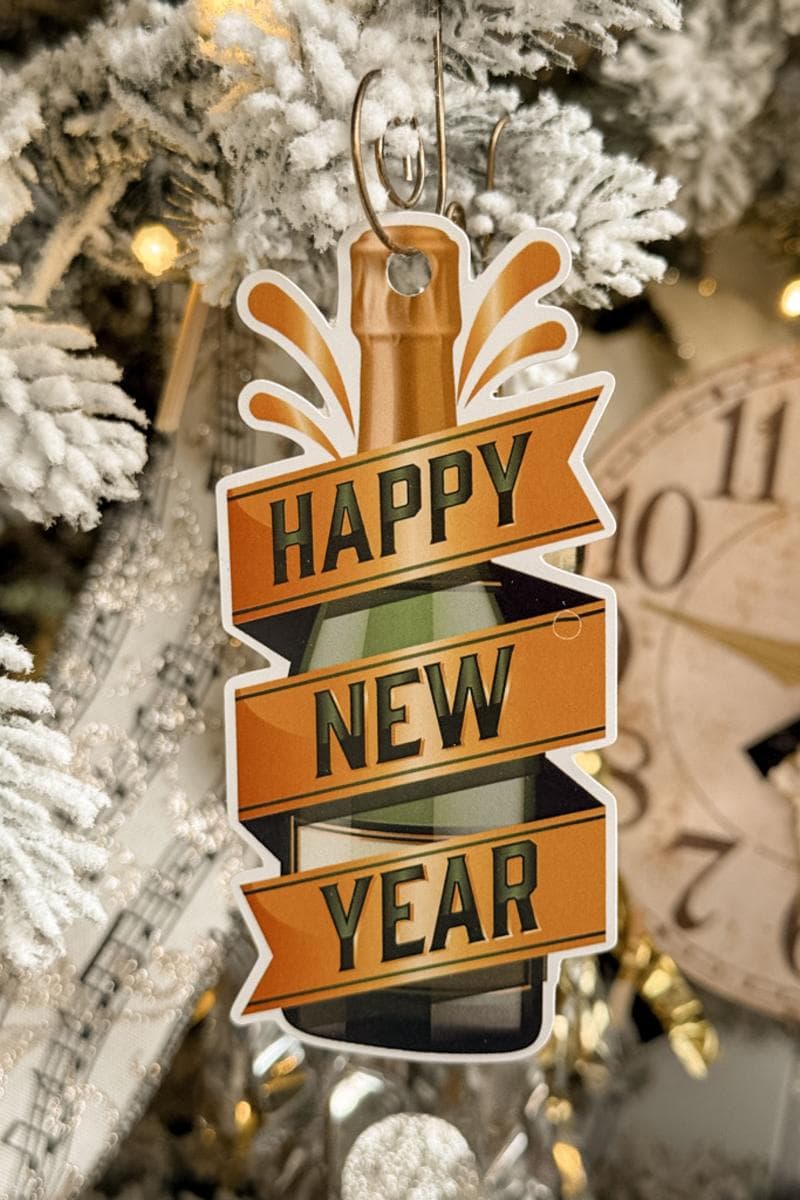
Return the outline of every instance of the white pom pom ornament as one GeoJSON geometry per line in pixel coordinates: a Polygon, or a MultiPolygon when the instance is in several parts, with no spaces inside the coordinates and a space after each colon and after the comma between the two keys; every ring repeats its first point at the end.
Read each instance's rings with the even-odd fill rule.
{"type": "Polygon", "coordinates": [[[430,1115],[398,1114],[387,1118],[371,1126],[357,1138],[345,1162],[342,1179],[342,1200],[481,1200],[481,1191],[474,1155],[460,1132],[446,1121],[430,1115]]]}

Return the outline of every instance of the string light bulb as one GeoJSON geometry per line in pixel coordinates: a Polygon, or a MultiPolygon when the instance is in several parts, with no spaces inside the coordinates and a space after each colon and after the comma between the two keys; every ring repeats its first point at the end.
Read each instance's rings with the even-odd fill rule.
{"type": "Polygon", "coordinates": [[[248,1125],[252,1116],[252,1105],[246,1100],[242,1099],[237,1102],[234,1108],[234,1117],[236,1125],[241,1129],[248,1125]]]}
{"type": "Polygon", "coordinates": [[[779,308],[782,315],[787,318],[794,319],[800,317],[800,278],[796,278],[791,280],[786,284],[781,293],[779,303],[779,308]]]}
{"type": "Polygon", "coordinates": [[[271,0],[195,0],[193,10],[195,23],[204,49],[214,57],[224,61],[247,62],[250,57],[237,47],[227,47],[224,52],[212,43],[217,24],[222,18],[231,14],[237,14],[244,17],[260,30],[274,36],[289,37],[289,30],[277,20],[272,11],[271,0]]]}
{"type": "Polygon", "coordinates": [[[179,244],[176,238],[165,225],[152,223],[142,226],[136,232],[131,243],[131,253],[149,274],[158,277],[174,266],[178,258],[179,244]]]}
{"type": "Polygon", "coordinates": [[[552,1154],[561,1177],[562,1193],[565,1198],[581,1196],[585,1191],[587,1186],[587,1179],[581,1153],[577,1146],[564,1141],[556,1141],[552,1148],[552,1154]]]}
{"type": "Polygon", "coordinates": [[[212,1010],[216,1002],[217,997],[215,989],[206,989],[200,996],[195,1005],[191,1020],[192,1025],[199,1024],[212,1010]]]}
{"type": "Polygon", "coordinates": [[[574,757],[576,764],[585,772],[591,776],[595,777],[599,775],[603,765],[601,755],[596,751],[585,751],[577,753],[574,757]]]}
{"type": "Polygon", "coordinates": [[[212,33],[215,25],[223,17],[232,13],[244,15],[260,28],[268,32],[274,31],[277,25],[268,0],[195,0],[195,17],[204,36],[212,33]]]}

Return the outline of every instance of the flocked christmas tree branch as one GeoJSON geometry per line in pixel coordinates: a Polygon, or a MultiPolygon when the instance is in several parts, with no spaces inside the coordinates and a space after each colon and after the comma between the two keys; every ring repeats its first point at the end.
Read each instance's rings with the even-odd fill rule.
{"type": "Polygon", "coordinates": [[[0,959],[16,970],[40,968],[64,951],[63,930],[77,917],[102,918],[102,908],[92,886],[81,882],[83,876],[100,871],[106,860],[105,851],[86,836],[99,809],[109,802],[103,793],[70,773],[73,750],[68,738],[45,724],[51,710],[48,685],[10,677],[8,672],[27,674],[32,668],[32,657],[11,637],[0,634],[0,877],[3,883],[0,904],[0,959]]]}
{"type": "Polygon", "coordinates": [[[30,519],[47,525],[60,516],[82,528],[92,528],[100,519],[100,503],[109,500],[130,500],[138,494],[134,480],[146,458],[143,415],[118,385],[120,370],[109,359],[88,353],[95,345],[90,331],[65,323],[54,323],[22,310],[12,289],[13,271],[0,269],[0,485],[6,501],[30,519]]]}
{"type": "Polygon", "coordinates": [[[107,179],[100,183],[85,204],[76,212],[67,212],[60,218],[46,240],[24,293],[25,303],[38,307],[45,307],[53,291],[59,284],[75,258],[81,251],[85,242],[105,221],[114,205],[121,197],[129,181],[123,172],[114,172],[107,179]]]}
{"type": "MultiPolygon", "coordinates": [[[[300,0],[255,17],[233,11],[210,27],[204,0],[176,8],[141,0],[114,8],[107,22],[36,57],[22,70],[7,106],[20,107],[22,95],[37,97],[38,112],[15,124],[17,134],[6,156],[38,177],[37,193],[56,211],[63,206],[71,243],[112,263],[109,242],[124,247],[125,232],[97,200],[114,172],[191,181],[186,258],[211,303],[225,301],[240,274],[263,263],[308,264],[309,250],[318,255],[359,212],[349,163],[347,128],[355,87],[367,70],[384,68],[363,114],[367,140],[380,135],[396,120],[418,119],[424,133],[432,118],[430,43],[433,25],[432,9],[388,0],[369,11],[337,0],[300,0]],[[77,226],[74,214],[83,208],[91,218],[77,226]]],[[[519,112],[513,146],[519,169],[502,175],[501,218],[493,222],[499,246],[513,225],[555,214],[570,233],[580,274],[571,292],[585,303],[604,304],[620,283],[628,295],[662,270],[660,260],[641,251],[642,243],[672,235],[679,225],[665,210],[675,190],[621,155],[607,155],[586,111],[548,98],[526,108],[515,89],[490,87],[489,74],[528,73],[568,60],[563,38],[579,38],[604,52],[614,51],[620,31],[679,23],[678,8],[671,0],[650,0],[636,5],[609,0],[599,5],[570,0],[551,6],[514,2],[494,5],[489,13],[473,0],[444,4],[442,16],[448,52],[448,139],[455,198],[469,203],[481,190],[486,138],[499,111],[519,112]],[[600,190],[605,198],[620,197],[598,221],[600,190]],[[589,177],[582,187],[574,182],[579,171],[589,177]]],[[[42,300],[70,255],[67,245],[46,255],[28,284],[30,295],[42,300]]],[[[11,244],[12,253],[29,268],[32,224],[24,221],[11,244]]],[[[393,132],[395,153],[408,148],[409,128],[393,132]]],[[[374,202],[379,209],[387,204],[382,187],[373,179],[374,202]]],[[[483,226],[492,218],[484,202],[483,226]]],[[[17,220],[27,204],[16,204],[17,220]]]]}
{"type": "Polygon", "coordinates": [[[800,30],[800,4],[795,0],[696,0],[687,6],[683,29],[641,29],[625,42],[618,55],[603,62],[600,76],[612,89],[603,99],[611,120],[624,136],[637,139],[654,168],[674,173],[681,185],[679,207],[692,229],[705,236],[738,222],[754,201],[760,189],[787,194],[797,173],[797,142],[786,119],[775,122],[776,108],[787,118],[786,99],[791,96],[796,121],[796,65],[791,38],[800,30]]]}

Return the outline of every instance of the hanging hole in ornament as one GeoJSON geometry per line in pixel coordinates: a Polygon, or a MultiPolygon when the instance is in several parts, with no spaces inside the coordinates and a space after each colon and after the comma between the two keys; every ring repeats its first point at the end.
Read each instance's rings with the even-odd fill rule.
{"type": "Polygon", "coordinates": [[[556,636],[563,640],[572,640],[579,636],[582,626],[582,621],[580,615],[572,610],[565,610],[557,615],[554,619],[552,628],[556,636]]]}
{"type": "Polygon", "coordinates": [[[420,251],[414,251],[410,253],[393,253],[389,256],[386,269],[388,282],[396,293],[409,297],[416,296],[425,291],[432,277],[431,264],[426,255],[420,251]]]}

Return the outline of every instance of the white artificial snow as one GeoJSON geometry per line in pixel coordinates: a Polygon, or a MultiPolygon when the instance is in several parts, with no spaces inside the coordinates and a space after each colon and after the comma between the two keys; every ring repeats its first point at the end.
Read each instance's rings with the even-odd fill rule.
{"type": "MultiPolygon", "coordinates": [[[[778,5],[775,0],[696,0],[688,9],[683,30],[643,30],[626,41],[617,57],[602,64],[603,78],[624,89],[619,101],[620,113],[630,112],[641,122],[652,147],[650,159],[657,170],[668,169],[680,181],[679,209],[698,233],[706,235],[737,221],[749,206],[761,181],[763,156],[759,154],[753,123],[766,106],[777,82],[779,68],[788,53],[787,33],[799,27],[797,0],[778,5]]],[[[785,156],[796,154],[796,146],[786,145],[783,150],[785,156]]]]}
{"type": "Polygon", "coordinates": [[[90,332],[70,324],[53,323],[10,306],[13,294],[2,286],[11,282],[11,271],[0,269],[0,487],[7,502],[31,520],[47,524],[60,517],[86,530],[99,521],[101,501],[133,499],[138,494],[134,479],[146,460],[144,433],[136,427],[144,424],[143,415],[117,384],[121,372],[109,359],[90,353],[95,343],[90,332]]]}
{"type": "MultiPolygon", "coordinates": [[[[671,178],[658,179],[650,169],[621,154],[609,154],[604,148],[602,135],[592,127],[590,114],[579,105],[561,103],[551,92],[543,92],[535,103],[514,108],[515,94],[506,95],[504,108],[514,114],[503,134],[498,148],[496,190],[487,193],[481,189],[483,180],[472,171],[464,172],[459,164],[455,171],[470,218],[467,226],[475,236],[493,235],[496,249],[517,233],[536,225],[550,227],[563,235],[573,254],[573,270],[559,298],[575,300],[590,307],[606,306],[615,292],[626,297],[638,295],[647,283],[662,276],[664,260],[643,248],[649,241],[669,239],[683,228],[683,222],[669,207],[675,199],[678,184],[671,178]]],[[[453,104],[454,143],[465,151],[477,134],[468,108],[453,104]]]]}
{"type": "MultiPolygon", "coordinates": [[[[108,19],[34,57],[19,71],[15,94],[36,96],[38,126],[17,122],[23,163],[56,214],[48,238],[24,229],[14,253],[24,266],[22,292],[32,303],[45,305],[76,254],[94,255],[106,270],[129,258],[128,234],[116,224],[115,208],[129,182],[142,176],[178,181],[191,219],[182,228],[186,262],[211,303],[226,303],[244,272],[266,264],[283,267],[320,296],[332,283],[330,251],[342,230],[363,215],[354,184],[349,147],[351,109],[358,82],[369,70],[380,70],[363,107],[363,130],[373,203],[380,212],[388,201],[372,167],[368,143],[399,121],[387,139],[393,171],[416,143],[409,122],[416,117],[428,145],[431,180],[424,202],[430,203],[435,189],[431,41],[435,24],[430,6],[386,0],[373,6],[342,0],[274,0],[269,26],[235,9],[214,23],[212,39],[202,35],[203,3],[170,6],[152,0],[112,7],[108,19]]],[[[673,0],[558,0],[554,3],[502,0],[489,6],[473,0],[445,0],[443,23],[447,67],[448,142],[453,198],[470,202],[479,193],[490,126],[505,106],[515,112],[515,129],[501,152],[499,182],[508,197],[508,212],[488,220],[498,243],[531,219],[557,219],[577,255],[573,296],[591,305],[606,304],[613,291],[632,294],[661,272],[662,262],[641,247],[676,231],[677,223],[665,210],[674,189],[632,162],[605,154],[587,111],[572,104],[554,113],[552,99],[522,107],[516,89],[490,86],[489,73],[535,73],[544,65],[565,64],[579,40],[607,54],[615,51],[618,36],[631,30],[678,27],[679,11],[673,0]],[[503,156],[525,146],[519,170],[502,172],[503,156]],[[614,188],[631,192],[609,203],[614,188]]],[[[473,214],[476,231],[489,213],[486,200],[473,214]]]]}
{"type": "MultiPolygon", "coordinates": [[[[623,0],[494,0],[490,5],[476,0],[443,0],[443,25],[446,42],[455,49],[450,61],[462,59],[465,69],[474,73],[481,69],[498,74],[533,74],[550,65],[570,66],[573,60],[566,38],[585,43],[607,55],[616,53],[619,35],[632,30],[663,26],[676,30],[680,24],[680,4],[672,0],[641,0],[637,3],[628,3],[623,0]]],[[[384,7],[396,16],[403,0],[390,0],[384,7]]]]}
{"type": "Polygon", "coordinates": [[[7,238],[11,229],[32,209],[33,201],[30,188],[35,176],[32,166],[21,154],[33,134],[42,130],[43,123],[36,95],[32,89],[13,87],[9,76],[0,71],[0,245],[7,238]]]}
{"type": "MultiPolygon", "coordinates": [[[[373,203],[379,211],[388,206],[385,192],[372,169],[368,142],[386,132],[395,118],[406,123],[403,137],[386,137],[392,168],[399,178],[399,153],[414,151],[415,136],[407,125],[415,117],[429,150],[429,162],[434,169],[433,98],[429,32],[413,10],[384,5],[366,25],[340,0],[275,0],[275,16],[291,30],[291,38],[264,29],[240,12],[224,17],[215,28],[215,48],[231,80],[231,99],[212,112],[211,120],[229,171],[208,186],[218,194],[194,206],[201,228],[193,274],[211,303],[225,302],[242,275],[266,262],[288,269],[303,284],[309,244],[317,252],[330,249],[342,231],[363,216],[350,158],[350,117],[356,85],[369,70],[381,69],[363,104],[363,136],[373,203]]],[[[533,105],[523,105],[515,88],[497,88],[448,76],[446,89],[449,198],[460,201],[471,215],[470,231],[477,237],[493,232],[497,248],[517,232],[539,222],[560,230],[572,246],[576,267],[565,294],[593,307],[607,304],[613,291],[632,296],[663,271],[663,260],[642,248],[647,242],[672,237],[683,225],[668,209],[677,187],[625,156],[608,154],[587,110],[544,93],[533,105]],[[498,153],[498,194],[484,195],[485,152],[493,125],[505,111],[514,114],[498,153]]],[[[430,178],[426,200],[432,202],[436,179],[430,178]]]]}
{"type": "Polygon", "coordinates": [[[9,673],[26,674],[32,669],[32,657],[11,635],[0,635],[0,893],[0,957],[17,970],[40,969],[64,950],[63,930],[79,916],[99,920],[104,913],[92,886],[84,886],[80,877],[100,871],[106,860],[106,852],[86,836],[99,809],[109,802],[100,790],[69,773],[73,752],[69,739],[42,720],[52,713],[47,684],[12,678],[9,673]]]}

